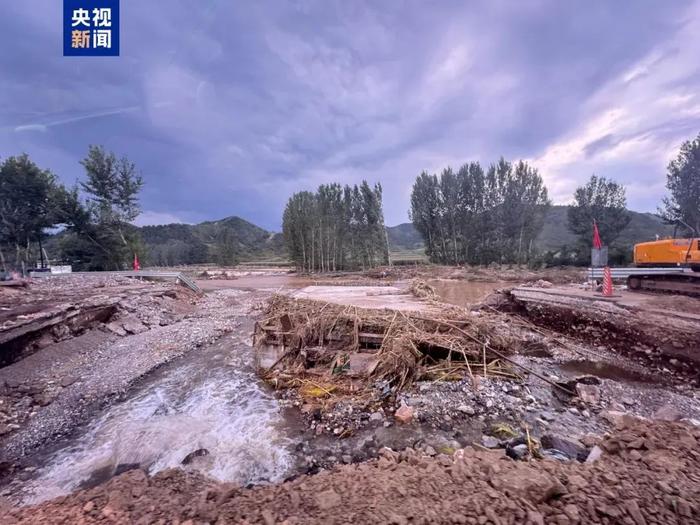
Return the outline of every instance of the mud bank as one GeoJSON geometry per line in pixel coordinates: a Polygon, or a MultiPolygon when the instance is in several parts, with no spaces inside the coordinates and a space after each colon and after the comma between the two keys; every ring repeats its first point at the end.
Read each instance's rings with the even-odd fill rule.
{"type": "Polygon", "coordinates": [[[546,523],[644,523],[695,524],[700,516],[700,456],[697,451],[700,435],[699,429],[671,423],[648,424],[628,421],[599,443],[599,459],[588,464],[564,463],[554,460],[515,462],[500,452],[469,449],[432,455],[411,449],[400,452],[382,450],[380,459],[357,465],[343,466],[317,475],[303,476],[287,483],[250,489],[218,483],[179,471],[167,471],[150,478],[141,471],[126,473],[99,487],[30,508],[5,511],[4,523],[42,523],[58,521],[92,523],[111,521],[150,523],[160,520],[218,523],[495,523],[541,524],[546,523]]]}
{"type": "Polygon", "coordinates": [[[700,354],[696,350],[700,330],[700,299],[685,297],[669,297],[618,290],[612,299],[603,298],[590,291],[583,291],[577,287],[564,287],[542,288],[518,287],[507,293],[507,301],[534,323],[591,345],[611,348],[618,352],[647,361],[663,372],[664,367],[682,373],[699,380],[700,354]]]}

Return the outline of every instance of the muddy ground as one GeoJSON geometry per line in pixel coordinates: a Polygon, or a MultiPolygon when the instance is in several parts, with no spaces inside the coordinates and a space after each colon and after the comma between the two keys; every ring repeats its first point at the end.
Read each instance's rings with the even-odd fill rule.
{"type": "Polygon", "coordinates": [[[149,477],[139,470],[126,473],[96,488],[58,499],[31,509],[9,509],[4,516],[5,523],[333,523],[405,523],[542,524],[613,523],[648,524],[696,523],[700,515],[700,455],[697,450],[700,431],[695,427],[669,423],[625,422],[613,433],[599,442],[597,459],[586,464],[546,460],[530,463],[510,460],[502,451],[487,451],[471,448],[433,455],[412,448],[399,452],[383,449],[380,458],[356,465],[346,465],[316,475],[302,476],[282,484],[250,488],[221,484],[176,469],[149,477]]]}
{"type": "Polygon", "coordinates": [[[442,301],[465,307],[465,316],[488,316],[493,329],[519,341],[512,355],[518,378],[479,376],[416,381],[401,391],[380,383],[371,385],[371,396],[304,395],[295,389],[268,388],[286,414],[291,462],[285,484],[246,489],[214,482],[191,468],[148,476],[138,469],[97,487],[34,509],[13,511],[8,520],[61,521],[137,521],[171,520],[259,522],[385,522],[428,521],[483,523],[555,522],[691,523],[697,516],[698,478],[689,470],[698,467],[697,444],[700,409],[694,348],[700,300],[636,295],[614,303],[590,299],[591,291],[581,289],[582,274],[577,270],[538,272],[511,268],[467,269],[430,266],[318,277],[235,275],[208,280],[211,291],[200,298],[175,285],[118,281],[89,286],[77,281],[69,286],[44,284],[0,297],[6,332],[27,321],[21,317],[59,311],[68,301],[79,311],[96,304],[111,306],[109,317],[91,319],[65,333],[42,329],[0,369],[3,478],[3,494],[8,509],[23,498],[17,496],[51,449],[69,441],[92,418],[133,391],[142,379],[167,362],[260,319],[262,305],[274,292],[320,294],[317,299],[325,301],[332,285],[397,287],[357,298],[361,288],[338,292],[365,307],[387,293],[408,301],[438,312],[442,301]],[[435,299],[405,297],[412,278],[441,282],[435,299]],[[485,301],[477,305],[458,284],[468,279],[484,287],[472,292],[485,301]],[[607,454],[592,466],[581,464],[600,443],[607,454]],[[563,493],[532,498],[530,494],[548,485],[563,493]],[[634,415],[654,422],[624,431],[634,415]],[[24,310],[12,318],[19,292],[24,310]],[[621,441],[605,436],[612,432],[624,436],[621,441]],[[634,492],[634,502],[618,503],[634,492]],[[486,298],[491,288],[503,291],[486,298]]]}

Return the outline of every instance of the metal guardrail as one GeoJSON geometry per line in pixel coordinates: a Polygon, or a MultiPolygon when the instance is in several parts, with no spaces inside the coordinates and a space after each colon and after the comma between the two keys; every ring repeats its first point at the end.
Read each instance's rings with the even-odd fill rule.
{"type": "Polygon", "coordinates": [[[81,275],[90,276],[99,275],[149,278],[154,279],[174,279],[179,283],[189,288],[196,293],[201,294],[202,290],[198,287],[194,280],[183,273],[179,272],[155,271],[143,270],[135,271],[110,271],[60,273],[56,274],[46,273],[37,273],[32,277],[57,277],[75,275],[81,275]]]}
{"type": "MultiPolygon", "coordinates": [[[[667,274],[670,273],[682,273],[686,270],[681,267],[651,267],[647,268],[639,267],[634,267],[616,268],[610,267],[611,273],[613,279],[626,279],[631,275],[667,274]]],[[[603,268],[588,268],[588,279],[603,279],[603,268]]]]}

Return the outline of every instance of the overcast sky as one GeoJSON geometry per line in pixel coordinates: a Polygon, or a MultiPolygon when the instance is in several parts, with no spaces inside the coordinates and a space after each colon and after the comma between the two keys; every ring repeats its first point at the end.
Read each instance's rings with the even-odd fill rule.
{"type": "Polygon", "coordinates": [[[71,184],[82,174],[79,162],[90,144],[100,144],[135,161],[145,178],[140,223],[197,222],[236,214],[268,229],[280,229],[282,209],[291,193],[327,182],[356,183],[363,179],[384,184],[386,224],[406,222],[411,183],[422,170],[434,172],[475,159],[487,164],[500,157],[529,160],[541,171],[555,203],[568,203],[575,187],[594,173],[625,183],[630,208],[653,212],[664,193],[665,166],[683,141],[700,133],[700,1],[574,1],[343,1],[121,0],[121,57],[62,57],[62,1],[56,0],[2,1],[0,19],[0,158],[24,152],[71,184]]]}

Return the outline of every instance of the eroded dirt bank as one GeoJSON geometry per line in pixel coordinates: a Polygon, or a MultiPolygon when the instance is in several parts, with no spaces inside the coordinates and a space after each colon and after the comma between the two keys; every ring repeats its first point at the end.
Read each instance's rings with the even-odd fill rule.
{"type": "Polygon", "coordinates": [[[249,489],[217,483],[176,470],[167,471],[150,478],[141,471],[127,473],[101,486],[31,508],[10,510],[4,516],[4,523],[159,523],[411,523],[574,524],[578,523],[691,524],[700,520],[700,455],[698,451],[699,429],[680,424],[621,421],[617,430],[599,443],[601,454],[596,461],[584,464],[545,460],[528,463],[510,460],[503,452],[467,449],[431,457],[412,449],[401,452],[383,450],[379,459],[356,465],[342,466],[314,476],[303,476],[283,484],[249,489]]]}
{"type": "Polygon", "coordinates": [[[4,483],[28,476],[36,467],[32,457],[66,437],[132,388],[138,380],[157,368],[195,348],[211,343],[235,327],[235,317],[244,311],[236,305],[236,291],[225,291],[199,298],[177,284],[139,282],[132,279],[75,276],[37,281],[11,298],[12,306],[4,309],[2,331],[8,342],[18,341],[10,337],[23,327],[33,327],[31,331],[23,330],[24,349],[19,355],[25,357],[0,369],[0,475],[4,483]],[[68,330],[62,322],[46,324],[47,319],[52,320],[76,312],[70,319],[79,319],[82,312],[96,304],[108,304],[111,312],[105,319],[91,319],[68,330]]]}

